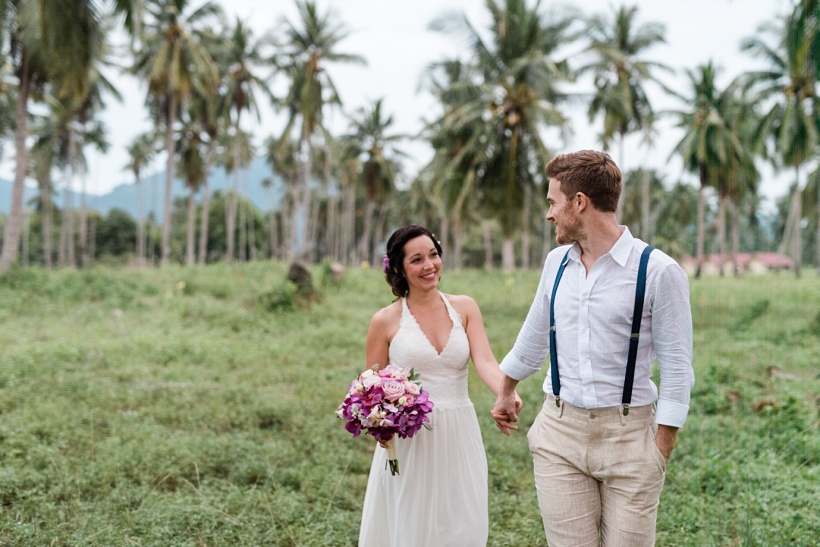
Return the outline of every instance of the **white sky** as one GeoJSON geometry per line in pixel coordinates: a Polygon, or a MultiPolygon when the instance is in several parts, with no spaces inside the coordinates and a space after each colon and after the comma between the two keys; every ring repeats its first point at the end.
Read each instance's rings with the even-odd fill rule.
{"type": "MultiPolygon", "coordinates": [[[[329,71],[339,90],[346,111],[351,111],[373,99],[384,98],[387,111],[393,114],[397,133],[416,134],[422,127],[422,117],[430,118],[438,111],[430,95],[417,91],[421,73],[428,64],[443,58],[466,54],[465,47],[450,37],[431,32],[425,29],[431,20],[448,10],[463,10],[476,27],[483,28],[489,20],[482,0],[319,0],[320,11],[332,7],[352,32],[340,45],[340,51],[359,54],[367,59],[367,66],[348,65],[330,66],[329,71]]],[[[686,92],[684,70],[713,59],[723,70],[719,85],[723,86],[743,71],[761,66],[758,61],[739,51],[740,40],[753,34],[761,23],[772,20],[790,6],[789,0],[632,0],[639,6],[638,22],[655,21],[665,24],[667,42],[652,49],[644,56],[662,62],[676,69],[676,75],[661,76],[674,89],[686,92]]],[[[131,178],[123,169],[128,160],[125,148],[136,134],[147,129],[149,124],[143,104],[145,87],[133,77],[114,72],[110,75],[123,95],[123,104],[110,100],[103,117],[108,128],[111,147],[106,156],[89,152],[88,191],[101,195],[131,178]]],[[[640,146],[639,137],[627,138],[623,170],[645,165],[664,169],[669,181],[694,179],[683,171],[678,158],[667,161],[681,134],[670,118],[659,122],[658,138],[651,153],[640,146]]],[[[292,0],[222,0],[222,4],[232,23],[236,15],[249,23],[258,37],[275,27],[282,16],[295,20],[296,10],[292,0]]],[[[558,152],[600,147],[595,136],[600,132],[601,119],[590,125],[583,103],[566,109],[572,120],[573,136],[565,147],[558,141],[549,144],[558,152]]],[[[249,123],[258,143],[271,134],[280,134],[284,124],[283,117],[264,104],[260,123],[249,123]]],[[[406,164],[410,176],[432,156],[432,149],[425,142],[408,142],[401,147],[412,156],[406,164]]],[[[789,177],[776,177],[766,167],[761,189],[770,198],[784,194],[789,177]]],[[[587,14],[610,11],[613,3],[608,0],[584,0],[563,4],[572,6],[587,14]]],[[[674,99],[653,86],[649,94],[656,110],[675,109],[682,106],[674,99]]],[[[0,177],[13,179],[12,144],[6,141],[5,160],[0,166],[0,177]]],[[[347,119],[337,111],[330,116],[330,127],[337,133],[347,130],[347,119]]],[[[590,91],[590,82],[580,82],[573,90],[590,91]]],[[[161,170],[165,160],[159,157],[154,169],[161,170]]],[[[544,0],[542,8],[561,4],[544,0]]]]}

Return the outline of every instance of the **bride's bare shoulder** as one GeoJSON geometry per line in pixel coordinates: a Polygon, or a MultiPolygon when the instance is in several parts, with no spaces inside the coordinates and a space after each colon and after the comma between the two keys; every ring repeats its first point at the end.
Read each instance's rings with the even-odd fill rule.
{"type": "Polygon", "coordinates": [[[390,331],[393,326],[398,324],[401,318],[402,308],[400,300],[398,300],[381,309],[375,313],[371,321],[371,327],[383,328],[390,331]]]}
{"type": "Polygon", "coordinates": [[[478,311],[478,306],[474,299],[467,295],[456,295],[444,294],[444,295],[456,311],[463,317],[471,315],[478,311]]]}

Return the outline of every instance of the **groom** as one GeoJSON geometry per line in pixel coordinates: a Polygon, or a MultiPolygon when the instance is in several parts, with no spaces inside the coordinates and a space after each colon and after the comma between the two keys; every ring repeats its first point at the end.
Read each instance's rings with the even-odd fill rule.
{"type": "Polygon", "coordinates": [[[614,546],[646,547],[654,545],[657,510],[667,464],[675,443],[677,432],[686,420],[694,377],[692,366],[692,327],[687,276],[674,260],[631,235],[626,227],[618,225],[615,213],[621,189],[621,172],[607,153],[582,151],[558,156],[547,165],[549,209],[546,218],[555,224],[558,247],[548,255],[534,301],[514,346],[500,366],[506,377],[492,413],[500,430],[508,435],[518,418],[513,394],[517,383],[538,371],[549,354],[551,369],[544,384],[545,402],[528,435],[541,514],[549,547],[614,546]],[[659,360],[660,389],[651,381],[651,363],[659,360]]]}

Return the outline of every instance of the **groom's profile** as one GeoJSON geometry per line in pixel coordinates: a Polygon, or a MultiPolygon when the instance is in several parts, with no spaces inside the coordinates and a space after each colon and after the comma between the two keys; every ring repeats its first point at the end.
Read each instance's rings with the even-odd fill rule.
{"type": "Polygon", "coordinates": [[[528,434],[541,514],[549,547],[614,546],[654,546],[657,511],[668,459],[687,416],[694,377],[692,366],[692,326],[687,275],[673,259],[631,235],[627,227],[618,225],[615,212],[621,191],[621,171],[606,153],[594,151],[582,151],[556,156],[547,166],[549,209],[546,218],[554,223],[559,247],[548,254],[535,298],[515,344],[500,366],[506,377],[492,413],[500,430],[508,435],[518,418],[513,393],[516,384],[539,370],[549,355],[550,370],[544,383],[545,402],[528,434]],[[651,364],[657,357],[660,371],[660,388],[651,381],[651,364]]]}

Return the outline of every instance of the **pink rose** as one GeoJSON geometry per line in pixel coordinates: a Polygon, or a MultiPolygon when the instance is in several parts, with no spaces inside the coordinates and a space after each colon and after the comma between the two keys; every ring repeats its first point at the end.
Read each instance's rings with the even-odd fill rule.
{"type": "Polygon", "coordinates": [[[411,382],[407,382],[403,385],[405,386],[405,391],[410,394],[413,395],[418,395],[420,392],[420,387],[415,383],[411,382]]]}
{"type": "Polygon", "coordinates": [[[403,383],[399,381],[393,380],[385,380],[381,387],[384,393],[385,398],[390,401],[394,402],[400,398],[405,392],[405,387],[403,383]]]}
{"type": "Polygon", "coordinates": [[[385,378],[394,378],[402,375],[402,370],[398,367],[394,365],[388,365],[378,372],[380,377],[385,378]]]}
{"type": "Polygon", "coordinates": [[[365,388],[369,388],[373,386],[377,386],[382,383],[383,379],[377,375],[373,375],[363,379],[362,383],[365,388]]]}

